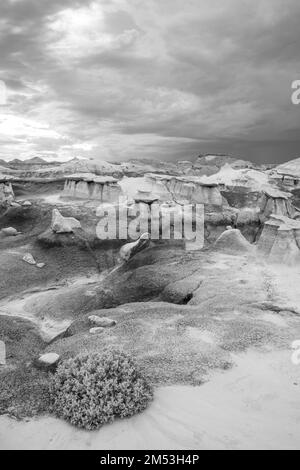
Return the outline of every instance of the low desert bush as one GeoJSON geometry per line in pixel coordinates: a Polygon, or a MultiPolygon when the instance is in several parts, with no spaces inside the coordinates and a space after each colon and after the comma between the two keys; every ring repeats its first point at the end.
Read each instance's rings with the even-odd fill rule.
{"type": "Polygon", "coordinates": [[[78,427],[90,430],[98,429],[104,424],[112,421],[117,417],[123,418],[131,416],[144,410],[153,398],[153,391],[151,386],[131,359],[124,354],[116,351],[106,351],[101,354],[81,355],[60,364],[52,379],[50,387],[52,410],[57,416],[66,420],[78,427]]]}
{"type": "Polygon", "coordinates": [[[35,369],[22,365],[15,369],[0,373],[0,414],[6,413],[17,418],[31,417],[49,412],[50,408],[49,375],[35,369]]]}

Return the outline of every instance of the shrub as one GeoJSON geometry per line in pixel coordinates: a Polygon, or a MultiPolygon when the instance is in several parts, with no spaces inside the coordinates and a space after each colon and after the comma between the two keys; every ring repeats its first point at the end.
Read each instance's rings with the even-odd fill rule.
{"type": "Polygon", "coordinates": [[[76,426],[90,430],[98,429],[105,423],[113,421],[115,417],[128,417],[144,410],[153,398],[153,391],[151,386],[130,358],[124,354],[116,351],[106,351],[102,354],[81,355],[60,364],[52,380],[50,388],[53,412],[59,417],[66,419],[76,426]]]}

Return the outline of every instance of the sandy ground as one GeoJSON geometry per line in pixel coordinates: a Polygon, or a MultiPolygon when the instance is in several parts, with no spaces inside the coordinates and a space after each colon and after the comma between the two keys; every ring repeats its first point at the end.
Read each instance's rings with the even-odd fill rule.
{"type": "Polygon", "coordinates": [[[0,449],[144,449],[277,449],[300,449],[300,402],[299,398],[300,376],[300,366],[293,365],[291,361],[291,351],[272,352],[263,354],[253,351],[234,357],[236,367],[229,371],[216,373],[209,382],[200,387],[182,386],[157,388],[154,402],[146,412],[129,420],[117,421],[96,432],[86,432],[78,430],[59,420],[48,417],[19,422],[4,416],[0,418],[0,449]]]}
{"type": "Polygon", "coordinates": [[[38,328],[42,338],[46,341],[50,341],[55,337],[67,329],[71,325],[71,320],[61,320],[53,319],[47,316],[39,317],[26,310],[26,302],[39,302],[39,298],[41,294],[53,291],[54,290],[61,292],[68,289],[69,287],[94,285],[97,282],[101,282],[107,273],[106,270],[105,272],[89,277],[78,276],[71,279],[65,280],[63,287],[58,285],[46,290],[41,289],[36,292],[30,293],[25,293],[13,299],[0,301],[0,315],[17,316],[33,322],[38,328]]]}

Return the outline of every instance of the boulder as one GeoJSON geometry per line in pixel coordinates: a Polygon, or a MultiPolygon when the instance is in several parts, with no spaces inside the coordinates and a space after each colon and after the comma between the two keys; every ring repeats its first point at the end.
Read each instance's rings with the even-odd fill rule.
{"type": "Polygon", "coordinates": [[[72,233],[75,229],[79,229],[82,227],[81,226],[80,222],[76,219],[72,217],[65,217],[56,209],[54,209],[52,213],[52,217],[51,228],[53,232],[58,233],[72,233]]]}
{"type": "Polygon", "coordinates": [[[91,328],[89,331],[90,334],[97,334],[101,333],[106,329],[103,327],[93,327],[95,328],[91,328]]]}
{"type": "Polygon", "coordinates": [[[4,341],[1,341],[0,339],[0,366],[5,366],[6,364],[6,347],[4,341]]]}
{"type": "Polygon", "coordinates": [[[23,260],[24,261],[29,264],[32,265],[36,265],[36,262],[33,257],[30,253],[28,253],[24,255],[23,260]]]}
{"type": "Polygon", "coordinates": [[[141,235],[141,237],[135,242],[129,243],[124,245],[120,250],[120,256],[121,260],[126,261],[130,260],[131,258],[144,249],[150,246],[150,237],[149,233],[145,233],[141,235]]]}
{"type": "Polygon", "coordinates": [[[37,266],[40,270],[41,269],[45,267],[45,263],[37,263],[36,267],[37,266]]]}
{"type": "Polygon", "coordinates": [[[26,201],[22,203],[23,208],[24,207],[28,207],[32,206],[32,203],[30,201],[26,201]]]}
{"type": "Polygon", "coordinates": [[[47,371],[51,371],[55,370],[59,362],[60,358],[59,354],[53,353],[48,353],[41,356],[37,359],[35,364],[37,368],[47,371]]]}
{"type": "Polygon", "coordinates": [[[161,295],[161,299],[166,302],[177,304],[186,304],[190,301],[193,296],[193,294],[200,286],[204,279],[205,278],[198,275],[193,275],[179,281],[168,284],[163,291],[161,295]]]}
{"type": "Polygon", "coordinates": [[[10,206],[15,208],[19,208],[22,206],[20,204],[15,202],[11,202],[10,205],[10,206]]]}
{"type": "Polygon", "coordinates": [[[116,321],[108,318],[106,317],[100,317],[96,315],[92,315],[88,317],[90,324],[94,325],[97,327],[105,328],[112,327],[116,325],[116,321]]]}
{"type": "Polygon", "coordinates": [[[215,243],[214,247],[219,251],[230,254],[239,254],[246,253],[251,251],[253,247],[246,239],[238,229],[228,229],[222,233],[215,243]]]}
{"type": "Polygon", "coordinates": [[[15,228],[11,227],[7,227],[9,228],[5,228],[1,230],[1,233],[7,237],[13,236],[17,236],[20,232],[18,232],[15,228]]]}

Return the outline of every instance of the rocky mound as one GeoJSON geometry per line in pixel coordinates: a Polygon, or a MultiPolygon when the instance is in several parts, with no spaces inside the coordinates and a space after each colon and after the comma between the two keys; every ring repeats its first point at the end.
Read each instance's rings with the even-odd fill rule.
{"type": "Polygon", "coordinates": [[[296,158],[296,159],[290,161],[276,167],[275,169],[278,174],[283,175],[291,175],[289,176],[300,178],[300,158],[296,158]]]}
{"type": "Polygon", "coordinates": [[[6,362],[10,365],[14,365],[31,360],[44,349],[45,345],[44,341],[42,340],[36,327],[31,322],[18,317],[13,317],[2,315],[0,315],[0,340],[3,341],[6,347],[6,362]]]}
{"type": "Polygon", "coordinates": [[[239,229],[229,229],[222,233],[221,235],[217,240],[214,246],[215,249],[222,252],[230,254],[237,254],[248,253],[252,251],[252,246],[241,233],[239,229]]]}

